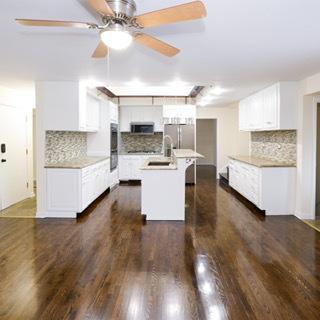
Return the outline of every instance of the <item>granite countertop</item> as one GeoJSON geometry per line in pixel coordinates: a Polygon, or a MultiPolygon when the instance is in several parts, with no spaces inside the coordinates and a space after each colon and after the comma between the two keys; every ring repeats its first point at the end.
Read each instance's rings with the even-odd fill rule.
{"type": "Polygon", "coordinates": [[[129,155],[127,156],[134,155],[132,156],[137,155],[147,155],[154,156],[152,155],[158,156],[156,155],[161,155],[164,153],[158,152],[153,153],[143,152],[131,153],[123,151],[118,154],[120,155],[129,155]]]}
{"type": "Polygon", "coordinates": [[[69,161],[62,162],[49,164],[45,165],[45,168],[66,169],[82,169],[86,167],[90,166],[102,161],[109,159],[111,157],[83,157],[85,158],[81,158],[73,159],[69,161]]]}
{"type": "Polygon", "coordinates": [[[200,154],[193,150],[189,149],[175,149],[173,150],[175,158],[204,158],[204,156],[200,154]]]}
{"type": "Polygon", "coordinates": [[[296,167],[296,165],[288,162],[282,162],[265,159],[256,157],[248,156],[229,156],[230,159],[235,160],[242,162],[258,167],[262,168],[265,167],[296,167]]]}
{"type": "Polygon", "coordinates": [[[174,162],[167,166],[168,165],[164,166],[148,166],[149,162],[167,162],[173,160],[169,157],[159,157],[157,158],[151,158],[145,161],[145,162],[141,168],[139,169],[144,170],[176,170],[177,168],[177,164],[174,162]]]}

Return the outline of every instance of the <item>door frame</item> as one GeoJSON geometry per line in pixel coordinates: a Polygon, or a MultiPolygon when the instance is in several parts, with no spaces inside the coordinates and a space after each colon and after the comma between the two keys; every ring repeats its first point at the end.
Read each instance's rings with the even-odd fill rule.
{"type": "Polygon", "coordinates": [[[320,96],[315,96],[313,99],[313,104],[312,109],[313,119],[312,123],[313,139],[312,143],[313,153],[313,176],[312,174],[313,179],[312,184],[313,188],[312,197],[311,195],[312,201],[312,207],[313,219],[317,218],[316,217],[316,207],[317,177],[317,126],[317,120],[318,112],[320,112],[320,96]]]}
{"type": "MultiPolygon", "coordinates": [[[[197,125],[197,121],[200,120],[210,120],[215,121],[215,125],[216,141],[216,153],[215,157],[216,167],[216,179],[219,180],[220,178],[219,173],[222,172],[218,170],[220,164],[219,157],[220,152],[219,147],[220,147],[219,138],[219,128],[220,122],[218,117],[211,118],[209,117],[200,118],[197,117],[195,122],[197,125]]],[[[196,151],[197,149],[197,137],[195,137],[195,141],[196,151]]],[[[196,125],[195,135],[197,136],[197,127],[196,125]]]]}

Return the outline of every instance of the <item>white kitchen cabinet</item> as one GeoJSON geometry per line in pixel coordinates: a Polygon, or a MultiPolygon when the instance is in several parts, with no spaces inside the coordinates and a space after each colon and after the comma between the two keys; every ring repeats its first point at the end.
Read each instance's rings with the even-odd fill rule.
{"type": "Polygon", "coordinates": [[[100,104],[100,122],[99,126],[100,128],[98,132],[88,133],[87,138],[87,152],[88,156],[109,157],[110,155],[110,123],[118,123],[117,117],[118,115],[118,106],[111,102],[105,99],[101,99],[100,104]]]}
{"type": "Polygon", "coordinates": [[[163,120],[162,111],[162,106],[120,106],[120,132],[130,132],[130,122],[154,122],[154,128],[155,132],[163,132],[163,127],[162,118],[163,120]]]}
{"type": "Polygon", "coordinates": [[[160,156],[158,155],[120,155],[119,158],[119,180],[125,181],[128,180],[141,180],[141,171],[140,169],[144,163],[148,158],[156,158],[160,156]]]}
{"type": "Polygon", "coordinates": [[[195,119],[196,117],[196,106],[194,105],[164,105],[163,108],[163,117],[170,120],[171,119],[179,119],[179,123],[184,124],[187,122],[187,119],[195,119]]]}
{"type": "Polygon", "coordinates": [[[110,188],[112,188],[118,184],[119,184],[119,170],[118,168],[116,169],[111,172],[110,171],[108,186],[109,184],[110,188]]]}
{"type": "Polygon", "coordinates": [[[63,131],[73,131],[94,132],[99,130],[99,126],[100,106],[99,99],[95,94],[94,90],[92,91],[87,88],[84,83],[68,81],[45,81],[37,84],[37,92],[36,101],[43,112],[44,126],[44,130],[63,131]]]}
{"type": "Polygon", "coordinates": [[[229,164],[229,185],[254,204],[260,209],[266,211],[266,215],[289,215],[294,214],[295,192],[294,185],[295,187],[296,168],[290,167],[265,167],[261,168],[238,161],[232,159],[229,164]]]}
{"type": "Polygon", "coordinates": [[[119,114],[118,105],[114,104],[113,102],[109,101],[110,115],[110,122],[113,123],[118,124],[119,122],[119,114]]]}
{"type": "Polygon", "coordinates": [[[57,213],[56,216],[67,217],[76,217],[76,214],[81,212],[84,210],[109,187],[110,164],[110,160],[108,159],[91,166],[89,166],[83,169],[63,169],[50,168],[46,169],[47,193],[47,211],[53,213],[57,213]]]}
{"type": "Polygon", "coordinates": [[[298,102],[297,93],[297,82],[280,82],[240,101],[239,106],[239,130],[244,131],[279,130],[292,130],[297,129],[297,106],[298,102]]]}
{"type": "Polygon", "coordinates": [[[91,132],[92,131],[98,131],[100,127],[100,100],[92,94],[87,92],[86,96],[85,109],[85,113],[86,115],[80,128],[84,128],[86,132],[87,131],[91,132]]]}

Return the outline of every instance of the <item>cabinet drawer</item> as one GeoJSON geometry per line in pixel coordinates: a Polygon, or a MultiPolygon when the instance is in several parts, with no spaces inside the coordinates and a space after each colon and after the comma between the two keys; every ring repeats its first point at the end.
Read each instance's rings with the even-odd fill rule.
{"type": "Polygon", "coordinates": [[[260,179],[261,173],[260,168],[235,160],[231,160],[229,166],[229,185],[250,201],[257,205],[259,204],[260,190],[260,179]]]}

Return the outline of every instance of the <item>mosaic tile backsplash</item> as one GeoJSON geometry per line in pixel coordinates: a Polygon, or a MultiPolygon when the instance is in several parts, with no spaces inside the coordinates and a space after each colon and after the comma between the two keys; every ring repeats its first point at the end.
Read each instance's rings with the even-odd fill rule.
{"type": "Polygon", "coordinates": [[[86,156],[87,150],[87,134],[82,132],[76,132],[54,131],[46,131],[46,141],[45,158],[46,164],[53,164],[57,163],[71,160],[77,158],[82,158],[86,156]]]}
{"type": "Polygon", "coordinates": [[[153,135],[133,135],[129,133],[121,133],[121,152],[124,153],[131,151],[153,151],[159,153],[160,153],[162,149],[163,139],[163,134],[161,133],[156,133],[153,135]]]}
{"type": "Polygon", "coordinates": [[[251,132],[251,155],[257,157],[283,162],[287,162],[291,164],[296,164],[297,144],[297,135],[295,130],[287,130],[283,131],[271,131],[251,132]]]}

